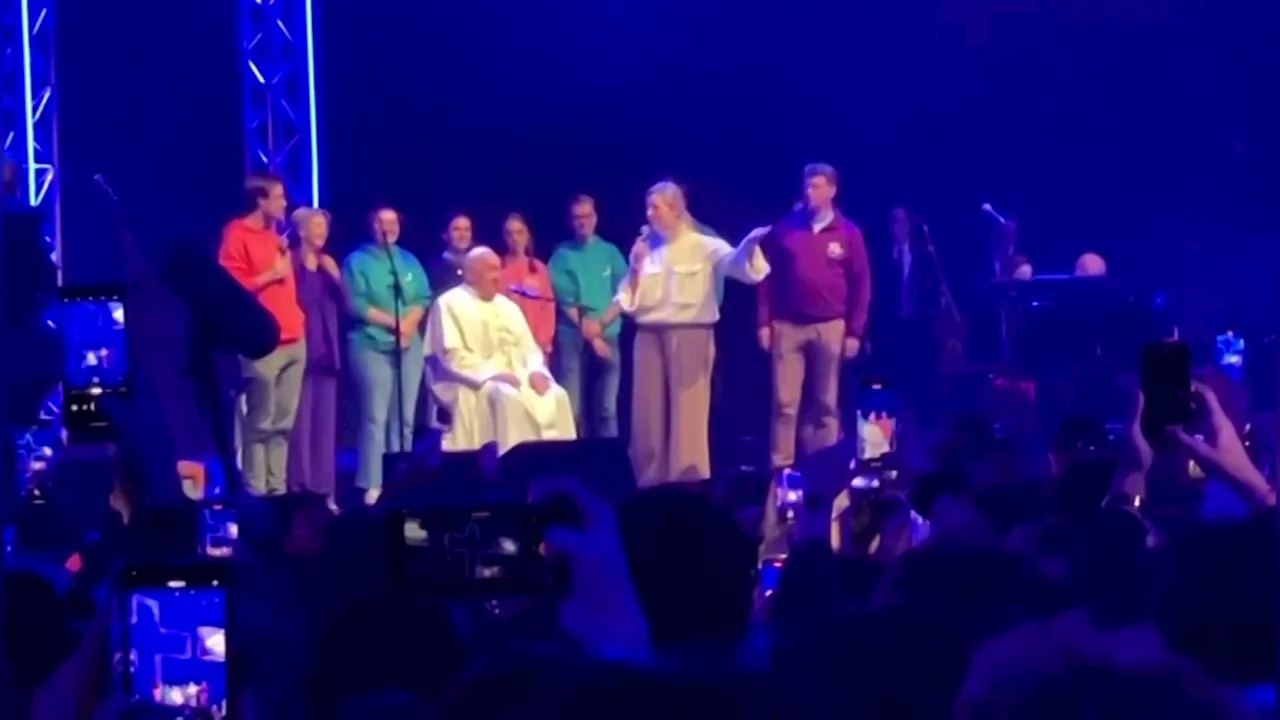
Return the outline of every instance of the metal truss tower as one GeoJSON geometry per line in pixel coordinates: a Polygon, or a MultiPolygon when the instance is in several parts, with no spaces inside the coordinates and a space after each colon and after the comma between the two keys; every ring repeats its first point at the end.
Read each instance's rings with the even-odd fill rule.
{"type": "Polygon", "coordinates": [[[246,171],[271,171],[284,179],[293,200],[318,207],[320,203],[320,181],[317,124],[315,42],[313,0],[239,0],[242,7],[243,68],[245,101],[246,171]]]}
{"type": "MultiPolygon", "coordinates": [[[[3,85],[0,90],[0,127],[4,132],[3,143],[5,159],[16,169],[16,185],[22,202],[36,210],[41,218],[43,236],[51,259],[61,283],[61,245],[59,215],[56,104],[54,65],[53,10],[56,0],[0,0],[0,27],[3,33],[3,85]]],[[[28,432],[18,439],[19,469],[28,477],[44,469],[62,442],[60,423],[60,391],[55,391],[28,432]]]]}

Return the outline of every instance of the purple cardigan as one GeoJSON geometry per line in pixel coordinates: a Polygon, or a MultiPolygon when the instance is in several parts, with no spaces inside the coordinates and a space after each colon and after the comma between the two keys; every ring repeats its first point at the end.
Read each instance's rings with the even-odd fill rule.
{"type": "Polygon", "coordinates": [[[303,265],[301,253],[294,253],[294,264],[298,301],[305,315],[305,339],[307,347],[307,371],[335,372],[341,367],[339,337],[340,308],[344,303],[342,285],[321,268],[310,270],[303,265]]]}

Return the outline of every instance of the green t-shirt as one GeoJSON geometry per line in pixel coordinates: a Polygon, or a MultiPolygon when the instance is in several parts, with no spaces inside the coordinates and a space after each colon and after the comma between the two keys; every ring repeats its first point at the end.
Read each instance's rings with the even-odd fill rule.
{"type": "Polygon", "coordinates": [[[427,306],[431,299],[431,288],[424,268],[414,255],[396,245],[392,245],[390,258],[384,246],[369,242],[350,254],[343,263],[342,274],[348,297],[349,310],[356,318],[349,335],[352,340],[388,353],[398,345],[390,329],[367,322],[366,313],[371,306],[391,315],[396,307],[392,271],[392,258],[399,278],[403,294],[401,316],[414,306],[427,306]]]}
{"type": "MultiPolygon", "coordinates": [[[[563,309],[576,308],[586,317],[600,317],[613,302],[619,286],[628,271],[627,260],[616,246],[596,236],[586,240],[568,240],[559,245],[548,263],[548,270],[557,305],[557,332],[579,333],[579,329],[569,318],[563,309]]],[[[603,328],[605,337],[614,337],[620,332],[621,320],[620,316],[603,328]]]]}

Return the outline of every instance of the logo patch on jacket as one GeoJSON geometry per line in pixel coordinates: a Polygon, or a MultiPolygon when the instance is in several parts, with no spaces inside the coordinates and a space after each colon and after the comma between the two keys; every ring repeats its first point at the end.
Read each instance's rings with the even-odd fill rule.
{"type": "Polygon", "coordinates": [[[833,259],[839,259],[843,257],[845,253],[845,251],[842,243],[838,241],[830,241],[827,245],[826,251],[829,257],[833,259]]]}

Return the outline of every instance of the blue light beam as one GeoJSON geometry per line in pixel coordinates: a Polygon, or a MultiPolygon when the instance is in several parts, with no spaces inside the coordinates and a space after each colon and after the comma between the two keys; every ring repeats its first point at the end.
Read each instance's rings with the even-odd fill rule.
{"type": "Polygon", "coordinates": [[[320,208],[320,185],[318,127],[318,118],[316,90],[315,40],[313,10],[313,0],[305,0],[305,33],[306,39],[309,124],[309,144],[311,168],[311,207],[320,208]]]}
{"type": "Polygon", "coordinates": [[[31,207],[36,207],[39,203],[36,178],[36,163],[35,116],[33,98],[33,81],[30,13],[29,0],[20,0],[20,9],[23,62],[24,121],[26,134],[26,153],[28,202],[31,207]]]}

